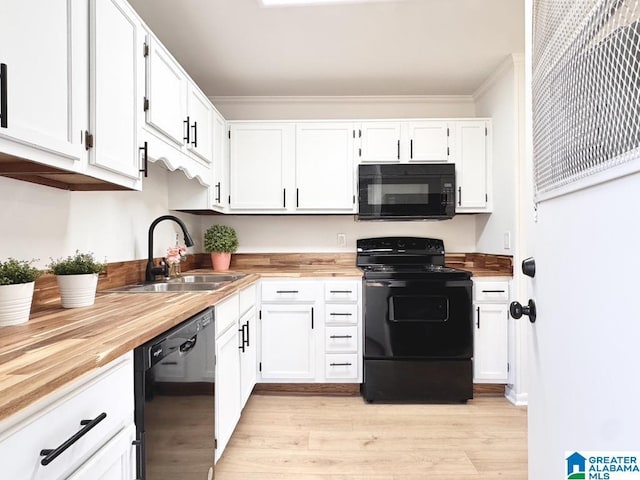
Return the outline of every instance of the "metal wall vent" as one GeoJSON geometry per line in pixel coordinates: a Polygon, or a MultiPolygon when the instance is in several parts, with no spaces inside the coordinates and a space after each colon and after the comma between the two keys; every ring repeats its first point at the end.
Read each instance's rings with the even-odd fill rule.
{"type": "Polygon", "coordinates": [[[534,0],[533,11],[532,92],[534,176],[536,196],[564,187],[576,181],[625,162],[635,156],[627,154],[640,146],[640,1],[634,0],[534,0]]]}

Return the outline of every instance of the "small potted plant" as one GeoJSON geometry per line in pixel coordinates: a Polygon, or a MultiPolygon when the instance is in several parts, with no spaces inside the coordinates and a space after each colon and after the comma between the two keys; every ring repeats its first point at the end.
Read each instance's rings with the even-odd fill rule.
{"type": "Polygon", "coordinates": [[[211,253],[212,266],[215,271],[225,271],[229,269],[231,254],[236,252],[238,245],[238,240],[236,232],[232,227],[221,225],[213,225],[206,230],[204,234],[204,247],[206,252],[211,253]]]}
{"type": "Polygon", "coordinates": [[[95,300],[95,295],[97,287],[98,275],[103,269],[104,265],[96,261],[92,253],[80,253],[77,249],[74,255],[55,260],[51,259],[51,263],[48,266],[49,271],[56,276],[61,298],[62,308],[73,308],[93,305],[95,300]]]}
{"type": "Polygon", "coordinates": [[[41,272],[36,268],[31,265],[34,261],[26,261],[9,258],[4,262],[0,262],[0,326],[16,325],[27,322],[29,318],[34,289],[35,280],[40,276],[41,272]]]}

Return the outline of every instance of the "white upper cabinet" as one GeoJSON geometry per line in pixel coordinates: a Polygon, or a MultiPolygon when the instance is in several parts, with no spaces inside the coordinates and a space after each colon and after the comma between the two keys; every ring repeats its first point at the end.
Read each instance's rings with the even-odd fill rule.
{"type": "Polygon", "coordinates": [[[409,147],[408,160],[414,162],[449,162],[449,147],[448,143],[449,131],[449,126],[447,121],[420,121],[418,122],[408,122],[408,127],[409,147]]]}
{"type": "Polygon", "coordinates": [[[436,162],[443,163],[453,161],[450,156],[449,141],[449,132],[450,126],[448,121],[434,120],[417,120],[415,121],[368,121],[361,124],[358,133],[360,144],[358,151],[358,158],[361,163],[436,162]]]}
{"type": "Polygon", "coordinates": [[[359,158],[361,162],[381,163],[388,162],[399,162],[401,157],[401,122],[366,122],[361,124],[359,131],[360,144],[359,151],[359,158]]]}
{"type": "Polygon", "coordinates": [[[354,125],[350,123],[328,122],[330,123],[299,123],[296,127],[296,155],[295,162],[296,184],[296,210],[321,211],[332,210],[350,212],[355,211],[354,150],[354,125]]]}
{"type": "Polygon", "coordinates": [[[90,79],[90,131],[93,136],[93,147],[89,151],[89,164],[126,176],[137,182],[140,177],[140,153],[138,141],[139,121],[140,115],[137,108],[141,103],[139,86],[144,74],[143,65],[138,56],[142,45],[138,23],[134,14],[126,2],[122,0],[92,0],[90,6],[90,56],[91,60],[90,79]]]}
{"type": "Polygon", "coordinates": [[[212,148],[213,152],[213,182],[210,193],[211,203],[214,208],[219,211],[223,211],[228,207],[229,185],[229,158],[227,153],[228,149],[227,132],[225,119],[216,111],[214,111],[213,120],[213,144],[212,148]]]}
{"type": "Polygon", "coordinates": [[[212,159],[213,146],[212,139],[213,133],[214,111],[210,102],[193,83],[188,83],[187,105],[189,114],[188,118],[187,147],[189,151],[200,159],[207,163],[211,163],[212,159]]]}
{"type": "Polygon", "coordinates": [[[187,79],[179,65],[156,38],[150,35],[147,42],[148,48],[147,73],[146,120],[147,124],[158,130],[170,141],[181,147],[185,142],[188,130],[186,107],[186,89],[187,79]]]}
{"type": "Polygon", "coordinates": [[[491,211],[488,187],[489,177],[488,172],[490,171],[489,164],[490,156],[488,152],[491,144],[489,122],[485,120],[466,120],[455,122],[455,153],[457,193],[456,212],[486,212],[491,211]]]}
{"type": "Polygon", "coordinates": [[[290,172],[295,150],[294,124],[286,123],[241,123],[230,125],[230,210],[267,210],[284,212],[289,207],[295,204],[295,192],[286,189],[287,180],[286,173],[290,172]]]}
{"type": "MultiPolygon", "coordinates": [[[[1,100],[7,112],[0,128],[0,140],[7,138],[16,142],[15,149],[8,152],[20,155],[19,146],[24,145],[60,155],[74,161],[80,160],[84,154],[82,131],[87,128],[86,123],[86,37],[87,21],[82,16],[82,7],[76,9],[76,4],[70,0],[3,0],[0,17],[0,61],[6,74],[7,96],[1,100]]],[[[2,151],[8,151],[1,143],[2,151]]]]}

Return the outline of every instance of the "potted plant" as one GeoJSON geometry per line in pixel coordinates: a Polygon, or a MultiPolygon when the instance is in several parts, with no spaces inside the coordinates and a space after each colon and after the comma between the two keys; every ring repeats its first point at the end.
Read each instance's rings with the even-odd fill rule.
{"type": "Polygon", "coordinates": [[[215,271],[225,271],[229,269],[230,262],[232,253],[236,252],[238,245],[238,241],[236,231],[231,227],[223,225],[213,225],[206,230],[204,234],[204,247],[206,252],[211,253],[212,266],[215,271]]]}
{"type": "Polygon", "coordinates": [[[57,281],[60,293],[62,306],[64,308],[73,308],[93,305],[95,300],[95,295],[97,287],[98,275],[103,269],[104,265],[96,261],[92,253],[80,253],[77,249],[74,255],[55,260],[51,259],[51,263],[48,266],[49,271],[57,276],[57,281]]]}
{"type": "Polygon", "coordinates": [[[41,272],[31,265],[34,261],[26,261],[9,258],[4,262],[0,262],[0,326],[16,325],[27,322],[29,318],[34,289],[35,280],[40,276],[41,272]]]}

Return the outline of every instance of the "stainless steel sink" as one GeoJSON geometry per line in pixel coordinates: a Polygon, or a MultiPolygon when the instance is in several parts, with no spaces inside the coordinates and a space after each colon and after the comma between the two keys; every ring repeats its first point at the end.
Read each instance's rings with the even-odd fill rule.
{"type": "Polygon", "coordinates": [[[221,289],[233,282],[246,276],[246,274],[196,274],[192,275],[184,275],[177,278],[162,282],[143,284],[127,285],[107,290],[103,293],[165,293],[188,292],[197,292],[216,291],[221,289]]]}
{"type": "Polygon", "coordinates": [[[169,280],[169,283],[207,283],[214,282],[212,283],[223,282],[232,282],[240,279],[246,276],[246,274],[187,274],[174,279],[169,280]]]}

